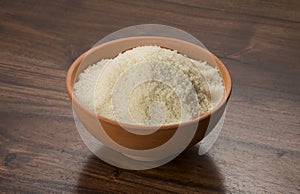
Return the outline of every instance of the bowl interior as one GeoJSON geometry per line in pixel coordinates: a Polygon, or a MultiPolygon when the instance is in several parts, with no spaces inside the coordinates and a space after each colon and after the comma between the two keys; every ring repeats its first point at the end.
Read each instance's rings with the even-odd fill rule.
{"type": "MultiPolygon", "coordinates": [[[[214,55],[205,49],[197,45],[184,41],[177,39],[162,37],[132,37],[128,38],[120,39],[105,43],[91,49],[82,55],[73,63],[68,72],[66,82],[67,90],[70,98],[81,106],[83,106],[73,95],[73,86],[79,74],[90,65],[96,63],[102,59],[107,59],[116,57],[120,53],[135,47],[145,45],[155,45],[174,50],[191,58],[197,60],[207,61],[209,65],[220,68],[219,69],[224,82],[225,91],[222,99],[218,105],[211,111],[204,114],[193,120],[185,122],[179,124],[182,125],[189,124],[189,122],[197,122],[207,117],[212,113],[218,109],[228,100],[231,90],[231,79],[228,71],[222,62],[214,55]]],[[[145,126],[123,123],[131,127],[137,126],[137,128],[141,129],[148,128],[152,128],[149,126],[145,126]]],[[[117,122],[113,120],[104,117],[98,114],[99,119],[111,122],[117,124],[117,122]]],[[[179,123],[177,124],[163,125],[162,128],[168,129],[177,127],[179,123]]],[[[87,108],[86,111],[90,111],[87,108]]]]}

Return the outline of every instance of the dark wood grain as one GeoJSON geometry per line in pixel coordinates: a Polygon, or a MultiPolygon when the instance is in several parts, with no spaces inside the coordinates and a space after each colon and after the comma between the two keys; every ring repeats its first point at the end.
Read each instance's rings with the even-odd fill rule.
{"type": "Polygon", "coordinates": [[[77,0],[51,1],[20,1],[0,0],[0,193],[28,192],[115,193],[169,193],[300,193],[300,64],[300,1],[264,0],[242,1],[238,0],[222,1],[175,0],[153,1],[81,1],[77,0]],[[204,156],[198,156],[194,148],[187,151],[170,163],[155,169],[143,171],[132,171],[115,168],[99,160],[85,147],[74,125],[70,103],[65,90],[65,78],[66,72],[72,61],[104,36],[120,28],[143,23],[158,23],[178,27],[189,32],[199,39],[226,64],[231,73],[234,85],[224,127],[220,136],[213,148],[204,156]]]}

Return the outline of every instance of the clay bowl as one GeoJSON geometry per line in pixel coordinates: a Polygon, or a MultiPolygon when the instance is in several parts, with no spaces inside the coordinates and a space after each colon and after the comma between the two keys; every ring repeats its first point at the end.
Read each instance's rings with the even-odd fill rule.
{"type": "Polygon", "coordinates": [[[223,114],[232,89],[230,74],[222,62],[214,55],[208,51],[197,45],[177,39],[162,37],[155,37],[135,37],[125,38],[107,42],[91,49],[83,54],[74,61],[68,71],[66,79],[66,85],[68,94],[72,102],[73,109],[81,122],[88,131],[92,135],[103,143],[111,148],[124,153],[128,150],[148,150],[161,147],[173,137],[179,127],[188,133],[191,130],[195,130],[192,137],[186,144],[186,148],[194,145],[204,138],[214,127],[218,122],[223,114]],[[191,58],[198,60],[204,60],[213,66],[218,66],[224,81],[225,89],[225,94],[219,104],[211,111],[193,120],[186,122],[175,124],[161,126],[158,130],[153,133],[146,135],[142,135],[130,132],[131,131],[139,131],[152,130],[152,127],[122,123],[119,123],[115,121],[96,114],[90,111],[79,102],[73,94],[73,86],[79,73],[83,71],[88,65],[93,64],[102,59],[107,58],[115,58],[119,53],[141,45],[159,45],[159,46],[175,50],[182,54],[184,54],[191,58]]]}

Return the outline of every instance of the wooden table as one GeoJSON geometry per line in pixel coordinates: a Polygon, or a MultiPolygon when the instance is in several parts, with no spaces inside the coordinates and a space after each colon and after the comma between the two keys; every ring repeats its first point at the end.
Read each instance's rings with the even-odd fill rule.
{"type": "Polygon", "coordinates": [[[183,1],[179,0],[151,1],[94,1],[65,0],[45,1],[20,1],[0,0],[0,7],[0,147],[0,192],[32,192],[59,193],[63,192],[118,193],[164,192],[187,193],[300,193],[300,63],[300,2],[296,0],[284,2],[280,0],[268,1],[242,1],[238,0],[224,1],[183,1]],[[67,70],[73,60],[107,34],[128,26],[146,23],[158,23],[177,27],[186,31],[198,38],[227,65],[231,73],[234,85],[225,123],[220,136],[213,148],[204,156],[197,156],[197,149],[191,149],[183,153],[173,161],[161,167],[143,171],[134,171],[119,169],[103,162],[94,156],[83,143],[76,129],[73,119],[71,105],[65,90],[65,78],[67,70]]]}

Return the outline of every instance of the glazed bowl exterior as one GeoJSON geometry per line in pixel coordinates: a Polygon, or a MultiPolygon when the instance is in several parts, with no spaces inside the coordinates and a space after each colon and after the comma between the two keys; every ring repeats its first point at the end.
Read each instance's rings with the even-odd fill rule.
{"type": "Polygon", "coordinates": [[[166,143],[176,132],[179,126],[184,130],[188,131],[196,127],[197,128],[192,139],[188,142],[187,147],[194,145],[203,139],[215,126],[223,115],[226,105],[231,93],[232,85],[230,75],[223,63],[214,55],[205,49],[197,45],[177,39],[162,37],[144,37],[132,37],[120,39],[104,43],[93,48],[84,53],[75,60],[68,71],[66,79],[66,86],[68,94],[72,102],[73,108],[77,116],[86,129],[97,139],[105,145],[113,147],[112,142],[129,149],[140,150],[146,150],[158,147],[166,143]],[[224,95],[221,101],[214,109],[207,113],[192,120],[186,122],[161,126],[158,130],[153,133],[146,135],[142,135],[130,132],[131,131],[137,131],[152,130],[154,127],[122,123],[110,119],[94,113],[81,104],[73,93],[73,87],[79,73],[89,66],[103,59],[114,58],[120,53],[132,48],[144,45],[155,45],[174,50],[191,58],[197,60],[207,61],[212,66],[217,66],[219,69],[224,82],[225,90],[224,95]]]}

